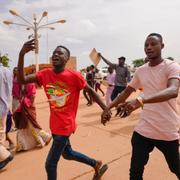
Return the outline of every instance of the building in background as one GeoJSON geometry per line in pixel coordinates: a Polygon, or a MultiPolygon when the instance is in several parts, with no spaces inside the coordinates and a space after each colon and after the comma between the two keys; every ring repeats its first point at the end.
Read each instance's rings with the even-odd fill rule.
{"type": "MultiPolygon", "coordinates": [[[[66,68],[68,69],[77,70],[77,60],[75,56],[71,56],[67,64],[66,63],[66,68]]],[[[30,65],[24,68],[25,74],[28,75],[26,74],[31,74],[35,72],[36,67],[33,63],[33,65],[30,65]]],[[[50,59],[50,64],[39,64],[39,70],[41,70],[47,68],[52,68],[51,61],[50,59]]]]}

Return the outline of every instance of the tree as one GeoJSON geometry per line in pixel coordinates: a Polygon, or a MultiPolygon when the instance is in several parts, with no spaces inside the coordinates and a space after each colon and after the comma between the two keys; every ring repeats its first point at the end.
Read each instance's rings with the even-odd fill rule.
{"type": "Polygon", "coordinates": [[[144,59],[142,58],[138,59],[133,60],[133,62],[132,63],[134,68],[141,66],[144,64],[144,59]]]}
{"type": "Polygon", "coordinates": [[[1,56],[1,53],[0,56],[0,62],[4,65],[2,66],[9,67],[9,64],[10,60],[8,56],[8,54],[5,54],[1,56]]]}

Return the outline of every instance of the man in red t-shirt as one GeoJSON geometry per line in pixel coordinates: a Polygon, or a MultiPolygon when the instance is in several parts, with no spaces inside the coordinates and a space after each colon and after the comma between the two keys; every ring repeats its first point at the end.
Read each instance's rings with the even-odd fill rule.
{"type": "Polygon", "coordinates": [[[36,74],[25,76],[23,71],[24,65],[24,57],[26,53],[35,49],[35,42],[36,41],[32,40],[25,43],[22,48],[19,54],[18,69],[18,77],[21,83],[30,83],[35,82],[44,87],[45,92],[49,102],[50,110],[50,128],[52,133],[53,139],[53,143],[48,155],[46,162],[46,168],[48,180],[57,180],[57,164],[62,154],[65,159],[71,160],[75,160],[84,163],[93,167],[95,171],[94,180],[100,178],[108,168],[106,164],[102,165],[102,161],[98,161],[78,152],[74,151],[71,147],[69,138],[71,134],[75,132],[76,128],[76,123],[75,121],[78,105],[80,90],[85,89],[93,98],[99,105],[103,110],[106,107],[94,90],[88,85],[80,73],[73,71],[65,69],[65,66],[70,56],[70,52],[66,47],[62,46],[58,46],[54,51],[52,55],[52,61],[53,69],[45,69],[36,73],[36,74]]]}

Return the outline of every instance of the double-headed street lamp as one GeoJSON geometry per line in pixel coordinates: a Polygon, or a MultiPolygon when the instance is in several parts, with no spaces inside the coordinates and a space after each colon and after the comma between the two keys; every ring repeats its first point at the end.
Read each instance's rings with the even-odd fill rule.
{"type": "Polygon", "coordinates": [[[16,16],[22,20],[24,22],[22,23],[18,23],[11,21],[3,21],[4,24],[9,25],[13,24],[15,25],[22,26],[26,27],[26,30],[28,30],[32,29],[34,34],[33,33],[33,37],[35,40],[35,57],[36,69],[36,73],[39,69],[39,49],[38,34],[38,30],[43,28],[47,28],[52,30],[56,29],[55,28],[48,25],[52,25],[58,23],[64,23],[67,21],[65,20],[60,20],[53,22],[45,24],[41,24],[41,20],[48,15],[48,12],[46,11],[43,12],[39,20],[37,20],[37,18],[35,14],[33,14],[33,23],[32,23],[28,21],[23,17],[20,15],[14,10],[9,10],[9,11],[12,15],[16,16]]]}

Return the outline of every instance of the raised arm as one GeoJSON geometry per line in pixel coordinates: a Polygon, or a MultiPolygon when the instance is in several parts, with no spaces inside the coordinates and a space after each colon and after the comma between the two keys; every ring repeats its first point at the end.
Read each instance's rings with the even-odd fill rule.
{"type": "Polygon", "coordinates": [[[33,74],[25,76],[24,73],[24,58],[25,54],[29,52],[29,51],[33,51],[35,48],[35,40],[33,40],[35,39],[31,40],[25,43],[24,44],[21,50],[20,50],[18,62],[18,73],[17,78],[18,76],[18,81],[23,84],[31,83],[33,82],[37,82],[37,80],[35,74],[33,74]]]}
{"type": "Polygon", "coordinates": [[[98,53],[98,54],[106,64],[114,68],[115,66],[116,65],[110,62],[110,61],[103,57],[101,53],[98,53]]]}

